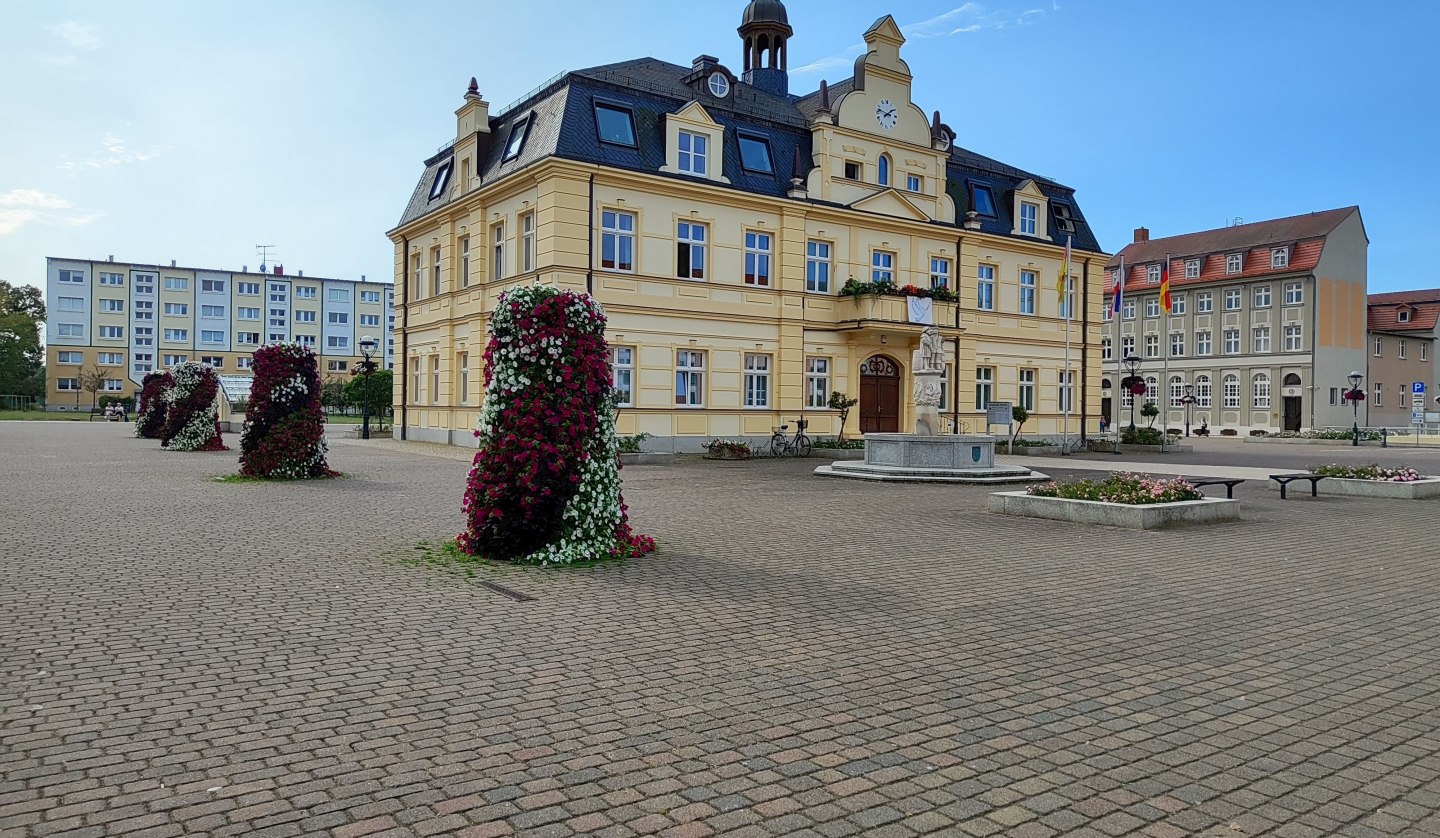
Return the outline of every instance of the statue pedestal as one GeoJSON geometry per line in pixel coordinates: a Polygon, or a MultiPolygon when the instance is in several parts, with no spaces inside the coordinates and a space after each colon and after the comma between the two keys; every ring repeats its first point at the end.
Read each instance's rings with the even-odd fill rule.
{"type": "Polygon", "coordinates": [[[939,369],[915,369],[912,374],[914,379],[913,394],[916,408],[915,421],[915,434],[919,436],[936,435],[943,433],[939,409],[941,397],[944,371],[939,369]]]}
{"type": "Polygon", "coordinates": [[[815,469],[816,475],[885,481],[912,482],[982,483],[1030,482],[1048,479],[1045,475],[1025,467],[996,465],[994,459],[996,437],[988,435],[939,435],[884,433],[865,434],[865,461],[838,461],[815,469]]]}

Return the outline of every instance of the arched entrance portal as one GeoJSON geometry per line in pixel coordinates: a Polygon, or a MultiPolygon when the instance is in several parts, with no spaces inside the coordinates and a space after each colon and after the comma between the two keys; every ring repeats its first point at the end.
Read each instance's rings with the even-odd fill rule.
{"type": "Polygon", "coordinates": [[[860,370],[860,429],[862,433],[898,432],[900,419],[900,367],[894,360],[885,355],[874,355],[862,363],[860,370]]]}

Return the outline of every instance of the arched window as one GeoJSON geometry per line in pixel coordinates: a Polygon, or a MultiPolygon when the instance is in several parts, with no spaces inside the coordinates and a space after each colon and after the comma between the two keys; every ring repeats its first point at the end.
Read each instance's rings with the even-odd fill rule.
{"type": "Polygon", "coordinates": [[[1169,383],[1169,398],[1171,407],[1183,407],[1184,403],[1182,400],[1184,393],[1183,379],[1179,376],[1171,376],[1169,383]]]}
{"type": "Polygon", "coordinates": [[[1196,377],[1196,404],[1198,407],[1207,408],[1211,407],[1212,390],[1211,387],[1211,380],[1209,376],[1203,374],[1196,377]]]}
{"type": "Polygon", "coordinates": [[[1302,379],[1298,374],[1293,372],[1285,375],[1283,381],[1283,386],[1288,387],[1297,387],[1302,385],[1302,379]]]}
{"type": "Polygon", "coordinates": [[[1271,386],[1268,374],[1262,372],[1254,375],[1252,381],[1253,408],[1269,408],[1271,403],[1271,386]]]}
{"type": "Polygon", "coordinates": [[[1111,379],[1107,378],[1103,378],[1101,384],[1102,389],[1112,389],[1112,384],[1111,379]]]}
{"type": "Polygon", "coordinates": [[[1156,402],[1159,394],[1158,383],[1158,379],[1154,376],[1147,376],[1145,380],[1146,388],[1145,398],[1147,402],[1156,402]]]}
{"type": "Polygon", "coordinates": [[[890,160],[887,154],[883,154],[879,156],[878,165],[878,183],[883,186],[889,185],[890,179],[890,160]]]}
{"type": "Polygon", "coordinates": [[[1224,408],[1240,408],[1240,389],[1238,376],[1231,374],[1226,374],[1222,380],[1222,395],[1224,408]]]}

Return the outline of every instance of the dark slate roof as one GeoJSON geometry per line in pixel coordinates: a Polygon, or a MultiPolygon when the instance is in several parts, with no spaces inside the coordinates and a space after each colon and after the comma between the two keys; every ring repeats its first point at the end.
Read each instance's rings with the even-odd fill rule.
{"type": "MultiPolygon", "coordinates": [[[[663,120],[694,100],[727,129],[721,157],[722,172],[734,189],[779,198],[787,192],[796,148],[806,168],[811,158],[811,125],[820,106],[819,90],[804,95],[778,96],[735,80],[730,97],[712,97],[702,79],[712,68],[736,75],[718,64],[697,75],[690,68],[651,58],[642,58],[565,73],[518,104],[492,115],[490,151],[478,174],[487,184],[549,156],[658,175],[665,161],[663,120]],[[594,118],[596,100],[630,107],[635,118],[636,149],[600,142],[594,118]],[[741,168],[736,134],[742,132],[769,140],[773,174],[755,173],[741,168]],[[500,162],[514,123],[527,115],[532,118],[521,154],[515,160],[500,162]]],[[[971,207],[970,188],[976,184],[991,188],[997,215],[978,217],[983,232],[1009,237],[1015,224],[1010,211],[1014,190],[1028,178],[1053,202],[1068,204],[1075,222],[1074,248],[1095,252],[1102,251],[1069,187],[955,145],[948,160],[946,190],[955,203],[959,223],[971,207]]],[[[459,194],[458,173],[452,172],[445,193],[432,200],[429,196],[435,178],[451,161],[454,150],[446,148],[430,158],[399,223],[406,223],[444,205],[459,194]]],[[[853,77],[829,86],[831,106],[854,87],[853,77]]],[[[1066,241],[1051,219],[1051,240],[1060,245],[1066,241]]]]}

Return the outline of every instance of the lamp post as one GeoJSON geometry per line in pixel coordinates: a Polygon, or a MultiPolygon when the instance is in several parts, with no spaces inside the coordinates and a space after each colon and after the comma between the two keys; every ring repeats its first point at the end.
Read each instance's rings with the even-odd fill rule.
{"type": "Polygon", "coordinates": [[[1131,394],[1131,405],[1129,431],[1134,432],[1135,428],[1135,396],[1134,389],[1138,378],[1137,372],[1142,360],[1134,355],[1128,355],[1121,360],[1129,373],[1121,385],[1131,394]]]}
{"type": "Polygon", "coordinates": [[[1184,384],[1184,395],[1181,400],[1186,409],[1185,430],[1185,436],[1188,438],[1191,434],[1191,412],[1195,399],[1193,394],[1194,386],[1191,384],[1184,384]]]}
{"type": "Polygon", "coordinates": [[[366,335],[361,338],[359,345],[363,360],[360,365],[360,373],[363,377],[362,392],[362,439],[368,440],[370,436],[370,403],[369,382],[371,374],[375,371],[376,364],[373,360],[373,356],[378,346],[377,340],[372,336],[366,335]]]}
{"type": "Polygon", "coordinates": [[[1359,440],[1358,419],[1358,402],[1364,399],[1364,391],[1360,389],[1360,384],[1363,379],[1363,374],[1359,371],[1352,371],[1347,378],[1350,386],[1345,395],[1352,404],[1352,447],[1358,447],[1359,440]]]}

